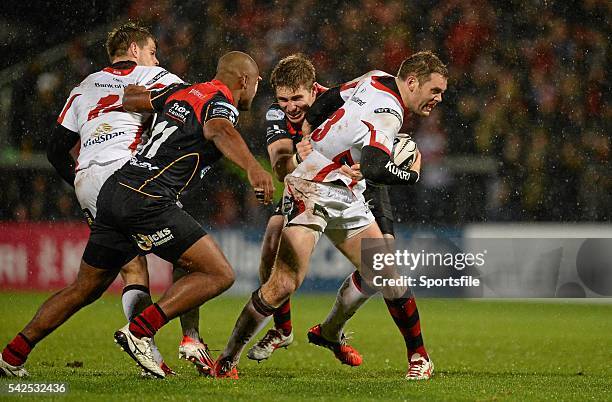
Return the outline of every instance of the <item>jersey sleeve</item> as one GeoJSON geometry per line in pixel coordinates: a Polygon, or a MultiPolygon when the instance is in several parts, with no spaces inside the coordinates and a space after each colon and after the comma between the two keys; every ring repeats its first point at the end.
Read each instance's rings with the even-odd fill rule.
{"type": "Polygon", "coordinates": [[[155,89],[161,89],[166,87],[172,84],[181,83],[185,83],[182,79],[166,70],[160,67],[153,71],[145,79],[147,80],[143,84],[146,88],[150,90],[155,89]],[[153,76],[149,78],[152,74],[153,76]]]}
{"type": "Polygon", "coordinates": [[[220,118],[229,120],[234,127],[238,122],[239,112],[233,104],[223,95],[219,92],[208,102],[204,106],[202,124],[204,124],[210,120],[220,118]]]}
{"type": "Polygon", "coordinates": [[[288,132],[285,114],[277,103],[271,105],[267,112],[265,117],[266,131],[266,141],[267,145],[284,138],[292,139],[292,135],[288,132]]]}
{"type": "Polygon", "coordinates": [[[184,83],[176,83],[168,86],[162,89],[152,90],[150,95],[151,103],[155,111],[159,112],[163,111],[165,103],[170,96],[176,92],[182,89],[189,87],[189,85],[184,83]]]}
{"type": "Polygon", "coordinates": [[[79,128],[77,114],[77,107],[75,102],[81,94],[78,87],[72,91],[65,104],[59,116],[58,115],[57,123],[69,130],[73,132],[79,132],[79,128]]]}
{"type": "Polygon", "coordinates": [[[361,147],[368,146],[373,146],[382,150],[387,154],[391,155],[393,140],[401,128],[403,119],[403,112],[393,99],[389,99],[389,102],[379,102],[377,107],[373,107],[369,113],[365,114],[361,122],[368,127],[368,134],[362,140],[361,147]]]}

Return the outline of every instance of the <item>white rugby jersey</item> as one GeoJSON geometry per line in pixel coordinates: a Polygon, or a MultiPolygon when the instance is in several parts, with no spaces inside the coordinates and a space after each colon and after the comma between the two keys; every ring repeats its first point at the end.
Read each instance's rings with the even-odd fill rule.
{"type": "Polygon", "coordinates": [[[356,182],[339,172],[339,168],[345,164],[349,166],[360,162],[362,148],[367,145],[378,147],[390,155],[394,138],[402,126],[405,108],[395,82],[395,77],[381,71],[374,71],[351,83],[344,85],[341,89],[341,95],[346,103],[311,133],[311,141],[313,151],[290,175],[315,182],[331,182],[340,180],[352,189],[355,194],[361,194],[365,188],[365,180],[356,182]]]}
{"type": "Polygon", "coordinates": [[[160,67],[150,66],[140,66],[128,61],[116,63],[102,70],[89,75],[72,91],[57,121],[68,130],[79,133],[81,143],[77,163],[77,170],[82,170],[94,164],[105,165],[133,154],[140,143],[143,132],[149,128],[151,114],[146,113],[129,113],[124,111],[121,105],[124,89],[129,84],[143,85],[149,89],[163,88],[173,83],[183,83],[180,78],[160,67]]]}

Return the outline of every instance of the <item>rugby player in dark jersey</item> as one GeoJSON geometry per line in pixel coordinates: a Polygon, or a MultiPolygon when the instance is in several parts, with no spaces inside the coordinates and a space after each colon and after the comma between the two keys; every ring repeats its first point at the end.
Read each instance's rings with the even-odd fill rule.
{"type": "Polygon", "coordinates": [[[158,330],[170,320],[218,295],[230,287],[235,279],[232,268],[220,249],[199,223],[177,205],[180,195],[197,176],[224,155],[246,171],[249,181],[264,203],[269,203],[273,193],[272,177],[259,165],[235,127],[239,110],[248,110],[256,93],[260,79],[257,65],[251,57],[241,52],[230,52],[219,59],[216,76],[212,81],[193,85],[177,84],[157,92],[125,91],[123,107],[129,111],[157,110],[157,119],[149,139],[140,152],[107,180],[100,191],[97,202],[98,211],[75,282],[48,299],[28,324],[3,350],[20,360],[8,368],[13,372],[24,371],[23,364],[34,346],[81,308],[99,298],[116,277],[121,267],[141,252],[151,252],[185,269],[188,273],[169,288],[158,302],[148,307],[128,324],[115,333],[115,340],[144,370],[161,379],[166,375],[153,358],[149,341],[158,330]]]}
{"type": "MultiPolygon", "coordinates": [[[[302,138],[302,127],[306,113],[318,95],[328,90],[316,82],[315,67],[303,54],[295,54],[282,59],[273,70],[270,79],[277,101],[271,105],[266,114],[266,139],[271,163],[279,181],[283,181],[285,176],[295,168],[299,162],[297,148],[302,138]]],[[[269,358],[276,349],[290,345],[293,340],[290,303],[289,298],[273,313],[274,325],[248,352],[247,356],[251,359],[260,361],[269,358]]],[[[282,199],[276,207],[273,215],[269,220],[264,237],[259,271],[261,283],[265,283],[270,275],[284,222],[281,210],[282,199]]],[[[367,184],[365,197],[384,235],[393,237],[393,218],[386,185],[379,186],[367,184]]],[[[355,366],[360,364],[362,359],[356,350],[345,343],[341,345],[333,342],[335,355],[341,362],[355,366]]],[[[331,327],[335,327],[338,320],[345,322],[344,315],[339,319],[340,308],[335,305],[326,322],[331,327]]],[[[345,280],[361,281],[358,271],[356,271],[345,280]]],[[[368,299],[364,295],[363,302],[368,299]]],[[[330,333],[336,333],[335,328],[330,333]]]]}

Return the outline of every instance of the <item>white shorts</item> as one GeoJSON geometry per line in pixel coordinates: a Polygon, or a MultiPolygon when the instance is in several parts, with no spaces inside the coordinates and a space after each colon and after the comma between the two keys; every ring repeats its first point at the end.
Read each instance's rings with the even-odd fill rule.
{"type": "Polygon", "coordinates": [[[340,185],[310,181],[288,175],[285,179],[285,188],[283,197],[282,210],[287,225],[299,225],[308,227],[322,233],[326,233],[334,243],[338,243],[359,233],[374,221],[374,217],[368,207],[362,194],[354,194],[346,185],[340,185]],[[336,233],[344,233],[339,238],[336,233]]]}
{"type": "Polygon", "coordinates": [[[126,162],[130,160],[131,156],[126,157],[105,165],[92,165],[85,169],[77,171],[75,179],[75,192],[80,205],[90,225],[92,224],[96,214],[96,204],[99,192],[102,186],[109,177],[117,170],[123,166],[126,162]]]}

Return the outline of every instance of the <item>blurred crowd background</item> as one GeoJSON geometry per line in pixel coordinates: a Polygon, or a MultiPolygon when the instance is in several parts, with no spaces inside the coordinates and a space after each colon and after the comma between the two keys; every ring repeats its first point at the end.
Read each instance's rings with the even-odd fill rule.
{"type": "MultiPolygon", "coordinates": [[[[0,95],[5,108],[0,171],[0,220],[67,220],[82,219],[74,193],[41,158],[47,137],[69,93],[85,76],[109,64],[103,47],[106,31],[129,18],[150,26],[158,39],[158,56],[162,66],[190,82],[207,81],[213,77],[217,58],[228,50],[245,50],[257,60],[264,79],[252,110],[241,114],[239,129],[261,161],[266,161],[264,114],[274,97],[267,79],[276,61],[299,50],[313,59],[320,84],[333,86],[377,68],[394,74],[402,60],[417,50],[432,49],[447,63],[451,74],[443,102],[428,119],[410,117],[404,129],[414,135],[424,158],[422,181],[415,187],[390,189],[397,220],[408,224],[450,226],[487,221],[609,221],[612,213],[612,189],[610,153],[612,111],[609,79],[612,5],[608,0],[544,1],[495,0],[353,1],[223,1],[135,0],[111,2],[67,2],[36,10],[18,3],[2,17],[3,58],[0,68],[12,69],[12,78],[3,80],[0,95]],[[49,60],[36,55],[54,47],[62,54],[49,60]]],[[[238,171],[227,163],[222,163],[203,185],[186,197],[194,213],[209,227],[248,225],[262,227],[267,218],[238,171]]]]}

